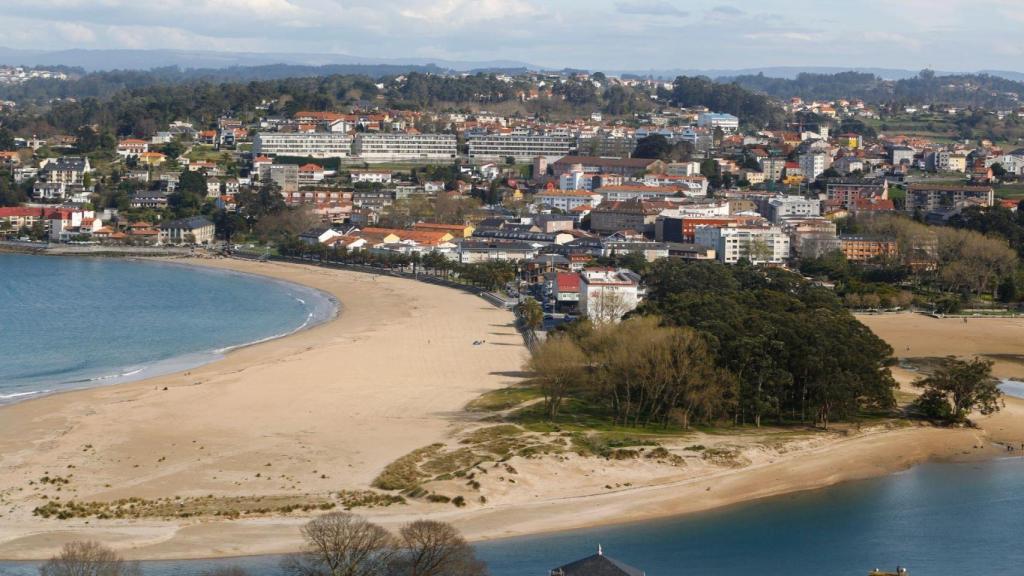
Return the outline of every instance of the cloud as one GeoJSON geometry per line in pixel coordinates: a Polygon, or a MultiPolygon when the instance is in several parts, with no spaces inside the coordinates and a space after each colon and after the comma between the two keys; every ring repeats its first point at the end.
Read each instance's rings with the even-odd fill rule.
{"type": "Polygon", "coordinates": [[[712,13],[730,16],[740,16],[745,14],[744,11],[734,6],[728,5],[720,5],[712,8],[711,11],[712,13]]]}
{"type": "Polygon", "coordinates": [[[80,24],[68,22],[56,22],[53,27],[61,37],[70,42],[78,44],[90,44],[96,41],[96,34],[89,28],[80,24]]]}
{"type": "Polygon", "coordinates": [[[503,19],[537,15],[541,11],[532,4],[524,0],[433,0],[420,2],[413,6],[401,9],[399,13],[402,17],[437,25],[460,26],[481,22],[503,19]]]}
{"type": "Polygon", "coordinates": [[[689,12],[680,9],[676,6],[664,0],[630,0],[628,1],[618,2],[614,5],[617,11],[624,14],[660,16],[671,16],[684,17],[689,15],[689,12]]]}

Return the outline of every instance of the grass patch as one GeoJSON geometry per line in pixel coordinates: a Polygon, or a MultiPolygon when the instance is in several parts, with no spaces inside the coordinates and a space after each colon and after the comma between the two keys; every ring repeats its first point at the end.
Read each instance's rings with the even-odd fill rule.
{"type": "Polygon", "coordinates": [[[264,496],[216,497],[211,495],[202,497],[149,499],[131,498],[107,502],[50,501],[34,509],[33,516],[58,519],[89,518],[103,519],[190,518],[221,518],[234,519],[246,516],[260,516],[286,514],[294,512],[311,512],[332,510],[338,507],[349,509],[364,507],[382,507],[405,503],[405,499],[399,496],[384,494],[368,490],[341,491],[324,497],[304,496],[264,496]]]}
{"type": "Polygon", "coordinates": [[[402,457],[388,465],[372,482],[372,486],[384,490],[409,490],[414,488],[427,477],[420,469],[419,464],[424,460],[436,456],[443,449],[443,444],[434,444],[416,450],[402,457]]]}
{"type": "Polygon", "coordinates": [[[507,410],[529,401],[543,397],[538,387],[531,386],[514,386],[485,393],[467,405],[467,410],[473,411],[494,412],[507,410]]]}

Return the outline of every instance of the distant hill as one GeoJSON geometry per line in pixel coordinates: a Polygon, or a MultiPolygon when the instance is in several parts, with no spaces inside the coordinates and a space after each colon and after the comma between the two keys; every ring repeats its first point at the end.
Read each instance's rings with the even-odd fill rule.
{"type": "Polygon", "coordinates": [[[538,68],[527,63],[512,61],[453,61],[418,58],[371,58],[340,54],[221,52],[198,50],[137,50],[127,49],[93,50],[77,49],[54,51],[26,50],[0,47],[0,65],[45,66],[61,65],[81,68],[89,72],[117,70],[147,70],[156,68],[175,67],[186,69],[216,69],[275,65],[279,64],[306,66],[351,65],[425,66],[430,65],[457,71],[468,71],[480,69],[507,69],[538,68]]]}
{"type": "Polygon", "coordinates": [[[894,103],[911,104],[939,104],[960,107],[981,107],[991,109],[1013,109],[1021,106],[1024,101],[1024,83],[993,74],[942,74],[924,71],[912,77],[895,80],[888,80],[867,72],[848,71],[832,74],[802,73],[791,79],[774,77],[763,74],[735,76],[728,80],[749,90],[780,99],[798,97],[807,100],[834,100],[844,98],[856,98],[872,104],[894,103]]]}

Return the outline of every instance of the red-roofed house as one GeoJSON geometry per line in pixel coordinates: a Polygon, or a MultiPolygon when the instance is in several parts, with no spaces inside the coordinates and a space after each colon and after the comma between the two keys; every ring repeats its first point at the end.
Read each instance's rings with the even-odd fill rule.
{"type": "Polygon", "coordinates": [[[123,158],[139,156],[149,151],[149,143],[145,140],[131,138],[122,140],[117,144],[117,154],[123,158]]]}
{"type": "Polygon", "coordinates": [[[310,163],[298,167],[298,178],[300,186],[303,185],[311,185],[323,181],[325,174],[324,168],[316,164],[310,163]]]}

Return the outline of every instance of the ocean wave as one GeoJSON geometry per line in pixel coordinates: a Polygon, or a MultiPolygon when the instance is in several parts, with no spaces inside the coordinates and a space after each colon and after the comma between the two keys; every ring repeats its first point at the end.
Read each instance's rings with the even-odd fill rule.
{"type": "Polygon", "coordinates": [[[51,390],[38,390],[36,391],[20,392],[14,393],[10,393],[4,394],[0,393],[0,401],[26,397],[36,395],[49,393],[51,390]]]}

